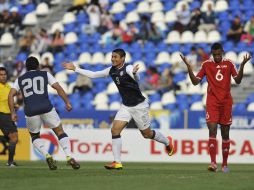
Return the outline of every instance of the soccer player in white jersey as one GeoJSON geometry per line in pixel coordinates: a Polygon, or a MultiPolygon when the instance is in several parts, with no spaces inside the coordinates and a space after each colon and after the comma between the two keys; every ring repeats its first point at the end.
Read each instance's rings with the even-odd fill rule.
{"type": "Polygon", "coordinates": [[[123,49],[115,49],[112,53],[112,66],[105,69],[101,71],[94,72],[87,70],[81,69],[77,67],[71,62],[63,64],[64,68],[74,71],[78,73],[86,76],[90,78],[94,78],[105,77],[110,76],[113,80],[117,87],[122,98],[122,105],[120,109],[115,116],[111,130],[112,138],[112,149],[114,158],[113,162],[105,166],[106,169],[122,169],[123,167],[121,161],[121,149],[122,147],[121,132],[132,118],[133,118],[137,126],[144,138],[151,139],[155,140],[165,145],[169,156],[172,156],[174,152],[173,141],[170,136],[166,137],[156,130],[151,130],[150,126],[149,111],[149,106],[148,102],[142,94],[139,88],[138,82],[139,78],[137,72],[139,68],[138,65],[134,66],[125,63],[125,58],[126,54],[123,49]]]}
{"type": "Polygon", "coordinates": [[[50,170],[56,170],[57,168],[56,164],[52,157],[46,150],[43,142],[40,137],[40,131],[42,123],[47,124],[54,132],[58,138],[60,145],[66,154],[67,164],[72,166],[73,169],[79,169],[80,166],[71,155],[70,141],[69,138],[62,128],[61,121],[55,109],[49,100],[47,86],[50,85],[55,89],[60,97],[64,100],[66,107],[66,111],[71,111],[72,107],[67,96],[65,92],[53,76],[49,72],[39,70],[39,63],[36,57],[29,57],[26,61],[26,66],[27,72],[23,75],[17,78],[13,86],[10,91],[8,99],[8,103],[10,108],[12,120],[17,122],[17,116],[14,109],[14,97],[18,91],[21,91],[24,101],[24,110],[26,117],[26,124],[31,136],[33,146],[41,153],[45,156],[48,165],[50,170]]]}

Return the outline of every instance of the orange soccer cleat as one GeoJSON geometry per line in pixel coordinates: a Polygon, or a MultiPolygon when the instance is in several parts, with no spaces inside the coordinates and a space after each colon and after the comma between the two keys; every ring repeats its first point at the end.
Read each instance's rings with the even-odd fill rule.
{"type": "Polygon", "coordinates": [[[114,169],[119,170],[123,169],[123,168],[122,164],[114,161],[114,162],[111,163],[104,166],[106,169],[110,170],[114,169]]]}

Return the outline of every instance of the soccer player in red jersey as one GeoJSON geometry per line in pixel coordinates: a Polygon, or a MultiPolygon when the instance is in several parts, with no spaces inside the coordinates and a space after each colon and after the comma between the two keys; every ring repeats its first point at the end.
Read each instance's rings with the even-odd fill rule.
{"type": "Polygon", "coordinates": [[[243,60],[238,71],[238,73],[234,65],[230,60],[223,57],[224,53],[223,46],[219,43],[214,43],[211,47],[211,58],[203,62],[201,69],[195,77],[190,64],[184,55],[180,55],[184,63],[186,64],[190,78],[193,84],[196,85],[200,83],[204,76],[206,76],[208,83],[207,93],[206,110],[206,120],[209,131],[209,152],[211,160],[211,164],[209,165],[208,170],[216,172],[217,170],[216,156],[217,148],[217,142],[216,138],[217,132],[217,126],[219,123],[221,127],[222,145],[222,157],[223,155],[222,171],[226,173],[230,171],[227,166],[227,162],[230,146],[229,134],[230,126],[232,123],[232,106],[233,102],[232,97],[230,92],[231,86],[231,75],[237,84],[240,84],[243,77],[243,72],[245,64],[252,58],[249,54],[245,55],[243,60]]]}

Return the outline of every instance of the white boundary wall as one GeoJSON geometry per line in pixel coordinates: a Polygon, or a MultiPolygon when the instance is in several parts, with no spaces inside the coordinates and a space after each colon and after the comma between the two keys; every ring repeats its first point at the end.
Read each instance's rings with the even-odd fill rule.
{"type": "MultiPolygon", "coordinates": [[[[123,146],[122,151],[122,161],[149,162],[168,162],[209,163],[210,159],[207,150],[208,129],[190,130],[163,130],[162,133],[166,135],[170,134],[174,139],[177,151],[172,157],[167,156],[163,145],[159,143],[150,140],[144,139],[137,129],[125,129],[122,133],[122,142],[123,146]]],[[[111,133],[109,129],[66,129],[65,132],[70,136],[72,152],[75,158],[80,161],[112,161],[113,159],[111,148],[111,133]]],[[[229,163],[254,163],[254,130],[230,130],[230,136],[232,141],[230,150],[229,163]]],[[[65,157],[60,147],[54,146],[54,158],[57,160],[65,160],[65,157]]],[[[218,129],[218,153],[217,158],[219,164],[222,160],[221,149],[221,141],[220,132],[218,129]]],[[[31,160],[36,160],[40,159],[37,152],[37,155],[31,147],[31,160]]],[[[52,145],[49,140],[45,140],[46,147],[50,147],[50,143],[52,145]]],[[[40,133],[45,134],[50,132],[50,130],[45,130],[40,133]]]]}

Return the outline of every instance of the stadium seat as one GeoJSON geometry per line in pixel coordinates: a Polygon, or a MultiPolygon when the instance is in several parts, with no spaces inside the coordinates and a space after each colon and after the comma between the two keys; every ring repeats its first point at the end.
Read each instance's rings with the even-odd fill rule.
{"type": "Polygon", "coordinates": [[[121,104],[118,102],[112,102],[109,106],[109,110],[119,110],[121,108],[121,104]]]}
{"type": "Polygon", "coordinates": [[[93,101],[94,106],[95,105],[103,104],[107,104],[108,102],[108,97],[106,93],[105,92],[101,92],[97,94],[96,95],[93,101]]]}
{"type": "Polygon", "coordinates": [[[163,108],[162,103],[159,101],[151,103],[150,108],[152,110],[162,110],[163,108]]]}
{"type": "Polygon", "coordinates": [[[175,30],[171,31],[170,31],[167,36],[166,42],[167,44],[176,43],[180,43],[181,42],[180,33],[177,31],[173,31],[175,30]]]}
{"type": "Polygon", "coordinates": [[[249,54],[250,53],[246,51],[243,51],[239,53],[237,59],[236,64],[240,64],[243,60],[245,55],[249,54]]]}
{"type": "Polygon", "coordinates": [[[181,43],[193,43],[194,41],[194,36],[192,32],[190,31],[184,31],[181,36],[181,43]]]}
{"type": "Polygon", "coordinates": [[[63,32],[64,31],[64,27],[62,23],[60,22],[57,22],[53,23],[51,27],[50,32],[51,33],[53,34],[55,31],[60,30],[58,31],[63,32]]]}
{"type": "Polygon", "coordinates": [[[93,54],[92,57],[91,63],[94,64],[104,64],[104,60],[105,58],[103,53],[101,52],[97,52],[93,54]]]}
{"type": "Polygon", "coordinates": [[[181,52],[177,51],[175,53],[174,51],[171,55],[170,63],[174,64],[173,65],[177,63],[181,63],[182,61],[181,57],[180,56],[181,52]]]}
{"type": "Polygon", "coordinates": [[[208,82],[204,82],[201,87],[201,93],[203,94],[207,93],[208,82]]]}
{"type": "Polygon", "coordinates": [[[150,6],[150,12],[153,13],[160,11],[163,11],[163,4],[159,1],[154,1],[156,2],[152,2],[150,6]]]}
{"type": "Polygon", "coordinates": [[[64,24],[68,24],[72,23],[76,21],[76,17],[74,13],[70,12],[66,12],[63,17],[62,22],[64,24]]]}
{"type": "Polygon", "coordinates": [[[44,60],[47,56],[49,58],[49,62],[53,64],[54,62],[54,57],[52,53],[50,52],[46,52],[42,54],[41,59],[42,60],[44,60]]]}
{"type": "Polygon", "coordinates": [[[155,62],[156,64],[160,64],[169,63],[170,61],[170,56],[168,52],[164,51],[162,52],[160,52],[157,56],[155,62]]]}
{"type": "Polygon", "coordinates": [[[199,102],[195,102],[190,106],[190,110],[195,111],[203,111],[204,109],[203,103],[200,101],[199,102]]]}
{"type": "Polygon", "coordinates": [[[137,12],[140,13],[149,13],[150,11],[150,7],[148,2],[146,1],[140,1],[137,6],[137,12]]]}
{"type": "Polygon", "coordinates": [[[226,52],[225,57],[225,58],[229,59],[235,64],[237,64],[237,58],[238,58],[237,54],[233,51],[228,51],[230,52],[226,52]]]}
{"type": "Polygon", "coordinates": [[[177,19],[177,18],[176,14],[174,10],[169,10],[171,11],[167,11],[165,15],[165,22],[170,23],[174,23],[177,19]]]}
{"type": "Polygon", "coordinates": [[[11,33],[5,32],[7,33],[2,34],[0,41],[0,46],[12,46],[15,42],[15,41],[11,33]]]}
{"type": "Polygon", "coordinates": [[[176,99],[174,93],[172,92],[168,92],[163,94],[161,99],[162,105],[173,104],[171,103],[176,103],[176,99]]]}
{"type": "Polygon", "coordinates": [[[125,21],[127,22],[125,23],[134,23],[139,21],[140,19],[139,15],[136,11],[132,11],[132,12],[127,13],[125,21]]]}
{"type": "Polygon", "coordinates": [[[28,26],[34,26],[38,24],[38,22],[35,12],[31,12],[31,13],[26,14],[22,22],[23,25],[28,26]]]}
{"type": "Polygon", "coordinates": [[[193,85],[189,85],[188,87],[187,94],[202,94],[201,88],[200,84],[199,84],[195,86],[193,85]]]}
{"type": "Polygon", "coordinates": [[[68,85],[63,81],[59,82],[59,80],[56,81],[58,81],[60,86],[62,87],[65,92],[68,92],[68,85]]]}
{"type": "Polygon", "coordinates": [[[189,8],[189,6],[188,1],[184,0],[180,0],[182,1],[177,1],[175,8],[175,11],[181,11],[182,9],[182,5],[185,4],[188,10],[189,8]]]}
{"type": "Polygon", "coordinates": [[[128,63],[130,63],[132,61],[131,54],[128,52],[126,52],[125,62],[128,63]]]}
{"type": "Polygon", "coordinates": [[[215,12],[222,12],[227,10],[228,9],[228,5],[227,1],[223,0],[220,0],[216,1],[214,9],[215,12]]]}
{"type": "Polygon", "coordinates": [[[70,32],[66,34],[64,38],[64,42],[66,45],[76,43],[78,40],[78,38],[75,32],[70,32]]]}
{"type": "Polygon", "coordinates": [[[247,111],[254,112],[254,102],[250,103],[247,107],[247,111]]]}
{"type": "Polygon", "coordinates": [[[201,30],[199,31],[197,31],[194,35],[194,43],[207,43],[207,33],[205,31],[201,30]]]}
{"type": "Polygon", "coordinates": [[[244,75],[252,75],[253,73],[253,66],[251,62],[252,61],[248,61],[245,65],[244,70],[244,75]]]}
{"type": "Polygon", "coordinates": [[[78,60],[79,64],[85,64],[86,63],[91,64],[92,61],[90,60],[92,60],[91,55],[91,54],[87,52],[82,52],[84,53],[81,53],[78,60]]]}
{"type": "Polygon", "coordinates": [[[207,40],[208,43],[212,43],[219,42],[221,39],[220,33],[218,31],[214,30],[212,31],[211,31],[208,33],[207,40]]]}
{"type": "Polygon", "coordinates": [[[96,110],[109,110],[109,108],[108,104],[104,103],[100,103],[102,104],[96,104],[95,109],[96,110]]]}
{"type": "Polygon", "coordinates": [[[107,87],[107,91],[106,89],[107,94],[111,95],[112,94],[118,93],[118,90],[114,82],[110,82],[107,87]]]}
{"type": "Polygon", "coordinates": [[[121,13],[125,11],[125,5],[121,2],[117,2],[113,4],[110,10],[110,13],[114,14],[121,13]]]}
{"type": "Polygon", "coordinates": [[[36,15],[39,16],[47,16],[49,13],[49,8],[47,4],[43,2],[39,4],[38,4],[36,8],[36,15]]]}
{"type": "Polygon", "coordinates": [[[67,82],[68,78],[67,73],[65,70],[62,71],[55,74],[55,77],[58,82],[67,82]]]}
{"type": "Polygon", "coordinates": [[[57,92],[55,89],[53,89],[49,84],[47,88],[48,88],[48,93],[53,95],[58,93],[57,92]]]}
{"type": "Polygon", "coordinates": [[[233,110],[236,111],[241,112],[246,111],[246,104],[244,103],[238,103],[233,106],[233,110]]]}
{"type": "Polygon", "coordinates": [[[55,6],[60,4],[61,0],[51,0],[50,3],[50,5],[55,6]]]}
{"type": "Polygon", "coordinates": [[[156,12],[155,11],[152,15],[151,20],[152,23],[163,22],[164,22],[164,13],[160,11],[156,12]]]}
{"type": "Polygon", "coordinates": [[[147,71],[146,70],[146,66],[144,62],[142,61],[137,61],[132,64],[134,65],[139,65],[139,70],[137,72],[139,73],[147,71]]]}
{"type": "Polygon", "coordinates": [[[73,82],[68,85],[67,92],[65,93],[69,94],[72,94],[73,92],[74,87],[76,84],[75,80],[74,82],[73,82]]]}
{"type": "Polygon", "coordinates": [[[206,12],[207,10],[207,8],[208,4],[212,4],[213,9],[214,7],[214,1],[212,0],[207,0],[203,1],[201,8],[202,13],[203,12],[206,12]]]}

